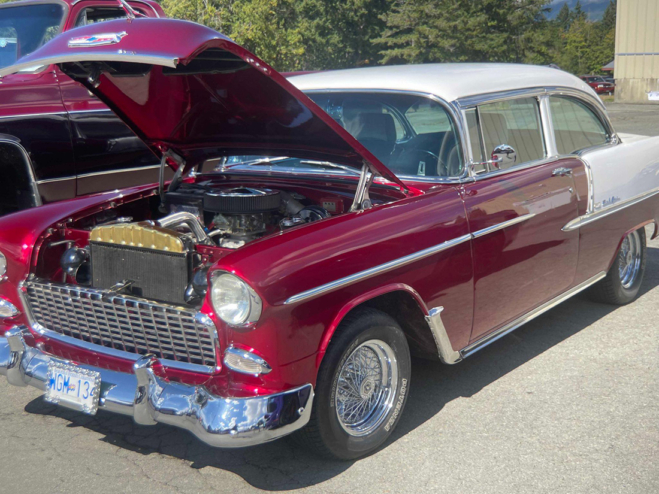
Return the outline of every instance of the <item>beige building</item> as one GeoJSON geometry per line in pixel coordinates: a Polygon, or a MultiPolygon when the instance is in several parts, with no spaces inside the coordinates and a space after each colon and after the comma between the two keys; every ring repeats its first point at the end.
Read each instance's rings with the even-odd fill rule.
{"type": "Polygon", "coordinates": [[[659,0],[617,0],[616,38],[615,47],[615,69],[614,74],[616,81],[615,99],[619,102],[639,102],[659,104],[659,0]]]}

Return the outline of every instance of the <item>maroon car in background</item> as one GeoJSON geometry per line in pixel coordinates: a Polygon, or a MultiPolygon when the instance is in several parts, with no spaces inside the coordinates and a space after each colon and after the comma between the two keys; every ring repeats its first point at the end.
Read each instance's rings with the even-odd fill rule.
{"type": "MultiPolygon", "coordinates": [[[[54,65],[36,65],[0,79],[0,169],[3,179],[0,183],[0,215],[6,214],[51,202],[119,187],[123,187],[157,180],[157,159],[123,122],[92,94],[66,76],[54,65]]],[[[146,17],[164,17],[164,12],[156,2],[148,0],[130,1],[127,7],[114,0],[36,0],[0,5],[0,68],[11,65],[38,48],[61,32],[80,26],[126,17],[126,8],[146,17]]]]}
{"type": "Polygon", "coordinates": [[[614,93],[615,89],[615,84],[607,81],[601,76],[588,75],[580,76],[580,78],[585,82],[598,94],[605,94],[609,95],[614,93]]]}

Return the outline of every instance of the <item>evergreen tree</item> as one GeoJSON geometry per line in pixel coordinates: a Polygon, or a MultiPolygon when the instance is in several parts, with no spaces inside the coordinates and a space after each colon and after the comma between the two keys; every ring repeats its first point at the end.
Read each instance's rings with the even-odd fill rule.
{"type": "Polygon", "coordinates": [[[611,0],[607,6],[605,10],[601,21],[600,22],[602,32],[607,33],[612,29],[615,29],[616,21],[616,2],[613,0],[611,0]]]}
{"type": "Polygon", "coordinates": [[[375,41],[384,47],[381,52],[384,63],[397,62],[418,63],[448,61],[487,61],[520,62],[527,58],[529,48],[534,45],[534,37],[545,24],[544,19],[546,0],[398,0],[385,18],[387,28],[382,37],[375,41]]]}
{"type": "Polygon", "coordinates": [[[555,23],[566,33],[569,29],[571,24],[572,18],[572,13],[566,1],[561,8],[555,19],[555,23]]]}
{"type": "Polygon", "coordinates": [[[587,19],[587,15],[585,11],[583,10],[582,5],[580,0],[577,0],[573,11],[572,12],[572,22],[579,21],[586,21],[587,19]]]}

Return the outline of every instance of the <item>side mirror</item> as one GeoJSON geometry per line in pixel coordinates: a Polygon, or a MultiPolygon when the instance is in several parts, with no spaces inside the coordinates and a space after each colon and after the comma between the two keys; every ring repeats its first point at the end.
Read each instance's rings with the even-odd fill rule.
{"type": "Polygon", "coordinates": [[[504,169],[508,168],[512,166],[516,163],[517,157],[516,151],[512,146],[505,144],[500,144],[493,149],[491,156],[491,163],[493,163],[496,168],[500,169],[504,169]]]}

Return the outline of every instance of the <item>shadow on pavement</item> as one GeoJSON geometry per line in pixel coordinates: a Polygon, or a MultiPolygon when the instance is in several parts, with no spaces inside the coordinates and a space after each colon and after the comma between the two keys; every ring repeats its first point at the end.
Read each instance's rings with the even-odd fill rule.
{"type": "MultiPolygon", "coordinates": [[[[256,488],[267,490],[291,490],[319,484],[340,474],[351,467],[352,462],[334,462],[321,459],[295,445],[291,439],[284,439],[258,447],[233,450],[220,450],[207,447],[187,432],[166,426],[141,427],[136,425],[131,418],[100,412],[95,418],[48,404],[38,397],[24,408],[29,413],[56,416],[68,421],[70,427],[83,427],[103,435],[102,440],[124,449],[146,455],[157,453],[181,459],[190,463],[191,468],[212,467],[232,472],[256,488]]],[[[503,376],[594,323],[616,309],[616,307],[594,303],[582,295],[569,300],[456,366],[445,366],[438,362],[419,360],[414,361],[411,392],[401,421],[385,448],[439,413],[446,404],[457,398],[471,396],[503,376]]],[[[659,248],[648,248],[647,270],[640,296],[659,285],[659,248]]]]}

